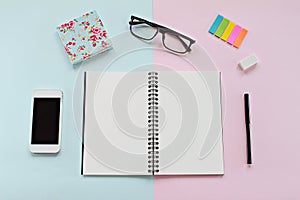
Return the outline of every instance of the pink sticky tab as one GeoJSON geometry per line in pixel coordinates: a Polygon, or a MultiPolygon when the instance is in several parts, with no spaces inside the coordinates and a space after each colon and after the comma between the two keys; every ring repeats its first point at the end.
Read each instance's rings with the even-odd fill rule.
{"type": "Polygon", "coordinates": [[[232,45],[235,41],[239,34],[242,28],[240,26],[236,25],[231,33],[231,34],[228,39],[227,42],[232,45]]]}

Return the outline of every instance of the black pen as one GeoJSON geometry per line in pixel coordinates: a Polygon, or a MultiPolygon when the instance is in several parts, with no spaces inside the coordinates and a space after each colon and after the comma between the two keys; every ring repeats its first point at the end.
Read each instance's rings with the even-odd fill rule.
{"type": "Polygon", "coordinates": [[[247,141],[247,164],[252,164],[251,145],[250,128],[250,110],[249,112],[250,106],[249,99],[249,95],[248,93],[244,93],[244,100],[245,116],[246,133],[247,141]]]}

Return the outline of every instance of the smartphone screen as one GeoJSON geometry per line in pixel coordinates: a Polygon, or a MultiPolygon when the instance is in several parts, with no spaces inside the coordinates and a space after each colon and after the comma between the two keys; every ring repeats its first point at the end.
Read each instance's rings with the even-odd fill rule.
{"type": "Polygon", "coordinates": [[[31,144],[45,144],[52,145],[59,144],[59,135],[60,107],[60,103],[61,99],[59,98],[34,98],[33,112],[32,127],[32,131],[31,144]]]}

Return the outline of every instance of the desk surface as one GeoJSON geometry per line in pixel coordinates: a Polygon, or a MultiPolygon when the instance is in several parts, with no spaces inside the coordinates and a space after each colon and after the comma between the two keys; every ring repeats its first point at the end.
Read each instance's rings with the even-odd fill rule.
{"type": "MultiPolygon", "coordinates": [[[[300,3],[296,0],[264,2],[259,0],[245,1],[232,0],[221,2],[213,2],[189,0],[174,4],[171,0],[157,1],[144,1],[132,0],[128,1],[76,2],[72,0],[40,2],[31,0],[23,1],[4,1],[0,7],[1,22],[0,53],[2,60],[2,74],[0,87],[2,94],[0,101],[1,112],[0,117],[0,155],[1,159],[0,172],[0,199],[95,199],[242,199],[295,199],[300,197],[300,192],[297,186],[300,175],[300,152],[298,148],[300,137],[298,125],[300,110],[298,103],[300,99],[298,76],[300,69],[298,63],[300,26],[298,24],[300,3]],[[189,35],[197,40],[207,51],[222,74],[224,98],[224,128],[223,132],[225,165],[225,173],[224,177],[216,176],[177,176],[148,178],[138,177],[84,177],[80,176],[81,142],[74,127],[72,112],[72,91],[77,71],[71,67],[58,40],[55,29],[58,24],[92,9],[98,10],[111,35],[115,35],[128,29],[127,24],[130,14],[152,19],[189,35]],[[28,149],[32,90],[36,88],[61,88],[64,92],[62,151],[56,156],[32,156],[28,149]],[[236,49],[217,39],[208,33],[209,27],[218,13],[249,29],[248,34],[240,49],[236,49]],[[246,165],[246,139],[243,110],[243,94],[246,90],[251,93],[253,165],[250,169],[246,165]],[[259,59],[259,66],[246,74],[237,68],[237,62],[252,53],[255,53],[259,59]]],[[[154,62],[163,63],[165,58],[155,55],[154,62]]]]}

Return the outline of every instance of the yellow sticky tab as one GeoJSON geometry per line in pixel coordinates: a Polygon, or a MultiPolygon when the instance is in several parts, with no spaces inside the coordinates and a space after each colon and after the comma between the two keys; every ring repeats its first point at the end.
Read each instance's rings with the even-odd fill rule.
{"type": "Polygon", "coordinates": [[[230,22],[228,25],[221,38],[222,40],[227,41],[227,39],[228,39],[236,24],[234,22],[230,22]]]}

